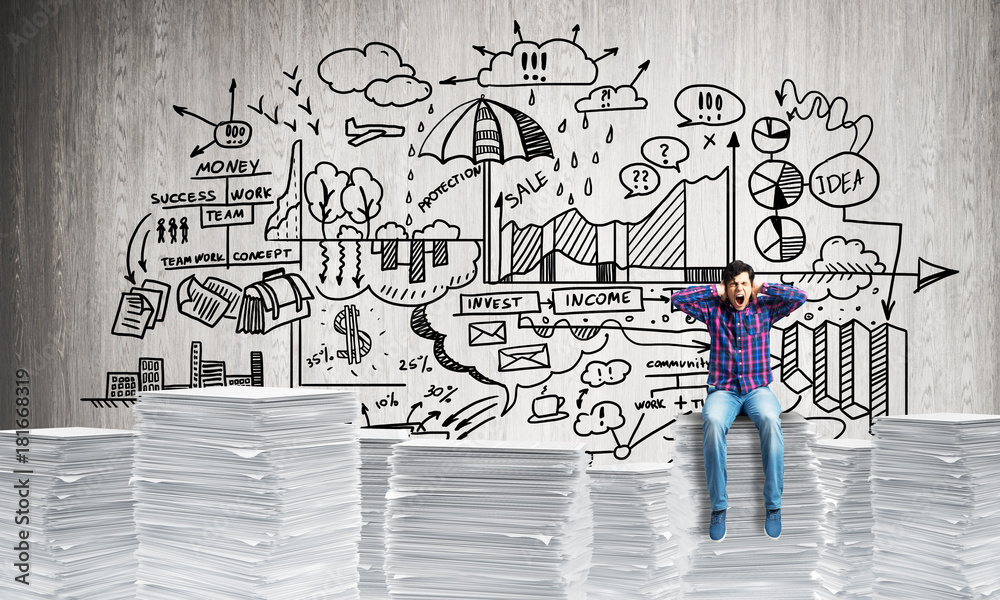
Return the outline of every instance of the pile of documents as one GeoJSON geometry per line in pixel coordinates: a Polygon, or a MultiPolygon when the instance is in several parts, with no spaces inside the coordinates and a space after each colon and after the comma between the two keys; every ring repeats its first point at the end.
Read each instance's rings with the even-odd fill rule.
{"type": "Polygon", "coordinates": [[[389,591],[393,600],[510,600],[579,599],[585,597],[585,582],[591,561],[593,534],[593,517],[584,444],[429,440],[412,440],[394,446],[386,528],[387,546],[386,569],[389,591]]]}
{"type": "Polygon", "coordinates": [[[394,445],[408,438],[408,431],[390,429],[360,429],[360,447],[361,465],[360,469],[362,526],[359,548],[359,590],[363,600],[389,600],[384,568],[386,547],[384,529],[387,504],[386,495],[389,489],[389,479],[391,472],[389,461],[394,445]]]}
{"type": "Polygon", "coordinates": [[[867,440],[839,439],[822,439],[813,444],[813,449],[819,464],[819,478],[826,502],[826,513],[823,529],[826,543],[821,553],[817,572],[822,582],[816,593],[819,600],[851,600],[872,597],[872,584],[873,524],[871,487],[869,480],[871,465],[872,443],[867,440]]]}
{"type": "Polygon", "coordinates": [[[42,598],[63,600],[89,598],[108,600],[131,599],[135,597],[136,562],[134,557],[137,541],[132,513],[134,501],[129,483],[134,447],[133,431],[89,428],[30,429],[19,434],[14,431],[0,431],[0,501],[4,514],[0,522],[0,537],[3,541],[0,557],[0,598],[42,598]]]}
{"type": "Polygon", "coordinates": [[[142,392],[135,408],[137,438],[134,474],[138,539],[138,597],[146,600],[208,598],[215,600],[334,600],[358,598],[358,542],[361,527],[358,429],[350,424],[360,417],[360,404],[353,394],[314,389],[235,387],[142,392]]]}
{"type": "Polygon", "coordinates": [[[592,564],[587,583],[587,600],[669,600],[677,597],[679,590],[678,570],[675,564],[677,544],[669,529],[667,502],[669,464],[640,464],[590,468],[592,502],[594,507],[594,546],[592,564]]]}
{"type": "Polygon", "coordinates": [[[964,414],[928,414],[882,417],[872,426],[876,438],[872,455],[872,482],[874,522],[874,597],[887,600],[921,598],[975,600],[1000,597],[1000,469],[1000,416],[964,414]]]}
{"type": "Polygon", "coordinates": [[[795,413],[781,414],[784,445],[784,490],[782,498],[782,532],[779,539],[770,539],[764,531],[765,511],[763,495],[763,475],[758,431],[747,416],[738,416],[728,434],[728,491],[727,534],[722,542],[713,542],[708,535],[711,511],[704,469],[702,419],[701,412],[678,417],[669,490],[670,526],[678,535],[678,564],[683,598],[710,600],[765,598],[772,600],[811,600],[817,583],[813,576],[823,539],[821,525],[824,507],[814,455],[810,446],[815,436],[802,416],[795,413]]]}

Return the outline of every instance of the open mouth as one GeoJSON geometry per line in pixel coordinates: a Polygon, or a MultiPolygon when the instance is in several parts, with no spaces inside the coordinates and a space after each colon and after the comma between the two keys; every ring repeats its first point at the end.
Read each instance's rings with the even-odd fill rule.
{"type": "Polygon", "coordinates": [[[735,295],[735,299],[737,306],[743,306],[745,299],[745,294],[742,292],[737,292],[735,295]]]}

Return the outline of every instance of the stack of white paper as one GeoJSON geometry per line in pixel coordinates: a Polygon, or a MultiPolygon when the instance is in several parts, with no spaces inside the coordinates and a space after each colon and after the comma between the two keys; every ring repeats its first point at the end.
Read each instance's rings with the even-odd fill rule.
{"type": "Polygon", "coordinates": [[[133,431],[89,428],[30,429],[25,436],[12,431],[0,431],[0,505],[4,513],[0,523],[0,539],[4,540],[0,554],[0,598],[42,598],[59,600],[99,598],[105,600],[131,599],[135,597],[136,564],[134,554],[137,542],[132,512],[134,501],[129,483],[134,448],[133,431]],[[17,437],[28,441],[17,444],[17,437]]]}
{"type": "Polygon", "coordinates": [[[137,445],[134,472],[138,536],[138,594],[145,600],[176,599],[249,600],[358,599],[358,539],[360,535],[359,448],[357,428],[349,423],[359,418],[359,403],[354,395],[324,390],[245,387],[142,392],[136,408],[137,445]]]}
{"type": "Polygon", "coordinates": [[[813,448],[819,464],[819,478],[826,502],[826,511],[823,529],[826,544],[821,552],[817,571],[821,581],[816,597],[822,600],[851,600],[872,597],[873,517],[872,513],[870,475],[872,442],[865,440],[841,439],[823,439],[814,443],[813,448]]]}
{"type": "Polygon", "coordinates": [[[389,479],[391,472],[389,461],[394,445],[408,438],[408,431],[388,429],[360,429],[360,442],[361,468],[360,472],[362,528],[359,549],[359,592],[364,600],[389,600],[384,568],[386,547],[384,530],[387,505],[386,495],[389,489],[389,479]]]}
{"type": "Polygon", "coordinates": [[[592,499],[594,510],[594,546],[592,564],[587,583],[587,600],[667,600],[677,597],[679,590],[678,570],[675,562],[677,551],[676,537],[670,532],[667,505],[669,464],[642,463],[590,469],[592,499]]]}
{"type": "Polygon", "coordinates": [[[727,535],[721,543],[713,542],[708,535],[711,511],[704,469],[702,413],[692,413],[678,418],[669,492],[671,528],[678,534],[678,560],[683,598],[713,600],[764,598],[771,600],[811,600],[817,583],[813,576],[823,538],[821,528],[823,505],[811,443],[815,437],[804,418],[796,413],[781,414],[784,445],[784,492],[782,498],[782,533],[778,540],[769,538],[764,531],[765,511],[763,495],[763,475],[758,431],[747,416],[738,416],[728,434],[728,490],[727,535]]]}
{"type": "Polygon", "coordinates": [[[877,420],[872,429],[876,436],[872,460],[872,476],[874,524],[874,598],[895,599],[932,598],[936,600],[978,600],[1000,597],[1000,416],[963,414],[928,414],[885,417],[877,420]]]}
{"type": "Polygon", "coordinates": [[[583,599],[585,594],[584,586],[592,555],[593,519],[583,443],[452,442],[441,440],[415,440],[396,444],[393,455],[386,529],[387,543],[386,571],[392,600],[504,600],[583,599]]]}

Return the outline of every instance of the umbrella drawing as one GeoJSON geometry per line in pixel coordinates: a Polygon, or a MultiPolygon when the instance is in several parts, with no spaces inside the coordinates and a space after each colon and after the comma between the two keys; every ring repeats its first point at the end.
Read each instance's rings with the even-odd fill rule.
{"type": "MultiPolygon", "coordinates": [[[[494,216],[491,203],[491,177],[492,163],[502,163],[515,159],[532,160],[539,157],[553,157],[551,144],[546,133],[532,118],[516,109],[481,96],[458,106],[443,117],[428,134],[419,152],[419,156],[431,156],[444,163],[459,157],[483,165],[484,243],[487,268],[485,279],[487,283],[494,283],[499,279],[500,259],[498,255],[502,212],[494,216]]],[[[502,211],[502,203],[497,208],[502,211]]]]}

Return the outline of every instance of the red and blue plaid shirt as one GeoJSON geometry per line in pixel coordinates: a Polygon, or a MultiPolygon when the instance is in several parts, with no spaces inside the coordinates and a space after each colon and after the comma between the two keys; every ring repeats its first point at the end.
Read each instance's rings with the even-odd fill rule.
{"type": "Polygon", "coordinates": [[[724,297],[719,296],[716,285],[692,286],[672,295],[671,301],[673,306],[707,325],[711,338],[708,384],[717,388],[744,394],[774,381],[770,364],[770,329],[773,324],[805,303],[808,297],[803,291],[788,285],[763,283],[760,295],[742,311],[735,310],[724,297]]]}

